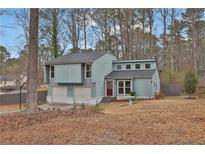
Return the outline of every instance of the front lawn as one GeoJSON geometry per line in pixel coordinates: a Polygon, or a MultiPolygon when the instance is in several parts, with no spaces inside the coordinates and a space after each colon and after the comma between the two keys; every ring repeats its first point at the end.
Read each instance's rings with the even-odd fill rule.
{"type": "Polygon", "coordinates": [[[78,111],[74,113],[70,112],[59,112],[55,111],[32,113],[34,114],[24,113],[15,113],[0,115],[0,144],[205,144],[205,99],[186,99],[179,97],[172,98],[168,98],[157,100],[151,100],[139,101],[128,107],[128,102],[117,102],[110,104],[103,105],[104,110],[103,113],[95,113],[83,110],[84,111],[78,111]]]}

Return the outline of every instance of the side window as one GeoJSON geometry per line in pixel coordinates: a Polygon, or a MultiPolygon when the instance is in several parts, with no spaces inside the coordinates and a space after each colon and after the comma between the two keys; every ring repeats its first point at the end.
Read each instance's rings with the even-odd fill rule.
{"type": "Polygon", "coordinates": [[[117,65],[117,70],[121,70],[121,65],[117,65]]]}
{"type": "Polygon", "coordinates": [[[135,69],[140,69],[140,64],[135,64],[135,69]]]}
{"type": "Polygon", "coordinates": [[[51,66],[51,72],[50,77],[53,78],[55,77],[54,70],[54,66],[51,66]]]}
{"type": "Polygon", "coordinates": [[[148,69],[150,69],[150,64],[145,64],[145,68],[148,69]]]}
{"type": "Polygon", "coordinates": [[[91,64],[86,64],[85,67],[85,78],[91,78],[91,64]]]}
{"type": "Polygon", "coordinates": [[[126,64],[126,69],[131,69],[131,65],[130,64],[126,64]]]}

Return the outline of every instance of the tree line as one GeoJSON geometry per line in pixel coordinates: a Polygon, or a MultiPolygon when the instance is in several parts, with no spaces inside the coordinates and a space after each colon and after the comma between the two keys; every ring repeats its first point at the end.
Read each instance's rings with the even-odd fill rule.
{"type": "MultiPolygon", "coordinates": [[[[192,68],[197,75],[200,71],[205,70],[205,24],[204,9],[186,9],[164,8],[158,9],[154,8],[140,9],[102,9],[87,9],[83,8],[63,9],[52,8],[50,9],[17,9],[13,12],[16,17],[16,24],[21,27],[23,31],[22,35],[24,39],[23,44],[20,49],[20,55],[23,56],[28,57],[27,62],[27,68],[30,75],[28,73],[28,82],[32,81],[31,85],[35,83],[29,78],[37,78],[31,75],[31,71],[36,73],[36,69],[30,66],[38,66],[42,69],[41,65],[49,60],[70,52],[91,52],[96,51],[100,52],[105,50],[110,51],[119,59],[134,59],[151,58],[153,57],[157,59],[162,69],[170,69],[171,72],[180,72],[187,68],[192,68]],[[30,60],[37,55],[28,52],[29,50],[37,53],[38,62],[30,60]],[[33,21],[32,17],[37,19],[33,21]],[[32,40],[35,42],[31,44],[32,40]]],[[[6,56],[5,49],[1,48],[1,60],[6,56]]],[[[30,86],[31,92],[34,92],[35,86],[30,86]]],[[[37,97],[34,95],[27,96],[31,98],[37,97]]]]}
{"type": "MultiPolygon", "coordinates": [[[[134,59],[149,58],[153,57],[158,58],[163,68],[170,68],[171,71],[179,71],[183,70],[187,67],[192,67],[196,73],[204,68],[205,50],[205,26],[204,9],[182,9],[168,8],[158,9],[154,8],[140,9],[91,9],[87,8],[69,9],[60,9],[55,8],[51,9],[39,9],[39,62],[43,63],[51,59],[69,52],[88,51],[100,51],[104,50],[111,51],[120,59],[134,59]]],[[[16,15],[16,24],[21,27],[23,31],[24,42],[20,48],[21,52],[27,51],[29,34],[28,35],[29,25],[29,9],[18,9],[12,12],[16,15]]]]}

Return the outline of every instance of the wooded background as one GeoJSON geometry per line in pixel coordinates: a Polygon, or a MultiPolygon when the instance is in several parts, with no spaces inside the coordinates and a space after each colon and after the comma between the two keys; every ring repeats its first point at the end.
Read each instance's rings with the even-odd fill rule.
{"type": "MultiPolygon", "coordinates": [[[[105,51],[103,50],[111,51],[120,59],[133,59],[156,58],[158,62],[160,70],[162,71],[162,82],[176,82],[183,78],[183,73],[189,69],[193,70],[198,77],[201,85],[205,82],[205,9],[169,9],[165,8],[159,9],[155,8],[137,9],[92,9],[88,8],[76,9],[58,9],[39,9],[39,29],[38,46],[39,84],[42,83],[43,71],[43,64],[51,59],[70,52],[80,52],[105,51]]],[[[14,75],[18,78],[22,74],[26,75],[27,69],[27,59],[29,35],[29,9],[5,9],[0,11],[0,16],[6,14],[15,15],[16,18],[15,25],[21,27],[23,31],[22,37],[25,39],[18,46],[18,57],[10,57],[10,51],[5,47],[0,44],[0,75],[14,75]]],[[[0,30],[0,36],[5,32],[0,30]]]]}

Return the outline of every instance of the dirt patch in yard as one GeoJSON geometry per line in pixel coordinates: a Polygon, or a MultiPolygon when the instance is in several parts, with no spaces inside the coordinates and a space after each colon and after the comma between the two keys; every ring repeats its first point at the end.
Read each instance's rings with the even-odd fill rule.
{"type": "Polygon", "coordinates": [[[117,102],[104,105],[104,109],[103,113],[95,113],[83,110],[84,111],[72,112],[58,112],[54,111],[33,113],[19,113],[5,114],[0,116],[0,144],[205,144],[205,99],[199,99],[189,100],[179,97],[167,98],[159,100],[148,100],[135,102],[132,106],[128,106],[128,102],[117,102]]]}
{"type": "MultiPolygon", "coordinates": [[[[20,110],[19,104],[12,104],[4,105],[0,104],[0,114],[3,113],[11,112],[15,112],[20,110]]],[[[21,109],[24,110],[25,109],[25,105],[23,104],[22,103],[21,109]]]]}

